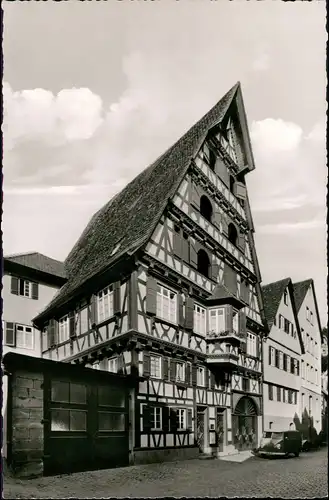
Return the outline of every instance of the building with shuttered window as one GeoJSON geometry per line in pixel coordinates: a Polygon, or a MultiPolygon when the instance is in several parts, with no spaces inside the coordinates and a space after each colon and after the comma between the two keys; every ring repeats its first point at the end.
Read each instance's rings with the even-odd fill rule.
{"type": "MultiPolygon", "coordinates": [[[[65,261],[68,280],[59,293],[33,322],[42,330],[42,354],[46,358],[123,373],[136,378],[136,385],[130,396],[129,426],[131,433],[129,452],[130,463],[196,456],[199,452],[225,454],[252,448],[258,443],[262,430],[262,342],[267,330],[262,302],[261,281],[253,235],[254,229],[246,186],[246,175],[255,168],[250,142],[240,84],[236,84],[214,107],[165,153],[139,175],[94,215],[65,261]]],[[[51,418],[51,432],[69,431],[68,422],[57,422],[55,413],[51,418]]],[[[115,434],[118,430],[112,427],[102,430],[115,434]]]]}
{"type": "Polygon", "coordinates": [[[298,428],[301,417],[300,413],[301,361],[304,350],[297,314],[291,278],[286,278],[263,287],[264,304],[266,317],[270,332],[266,342],[263,346],[264,384],[263,388],[264,408],[264,430],[280,431],[298,428]]]}
{"type": "MultiPolygon", "coordinates": [[[[2,349],[3,355],[12,351],[30,356],[41,357],[41,332],[33,326],[32,319],[49,303],[66,280],[63,263],[36,252],[31,252],[5,256],[3,260],[4,266],[4,273],[2,281],[2,293],[3,307],[2,322],[3,342],[2,349]]],[[[3,376],[3,400],[2,411],[4,426],[3,453],[6,457],[6,423],[7,401],[7,378],[3,376]]]]}

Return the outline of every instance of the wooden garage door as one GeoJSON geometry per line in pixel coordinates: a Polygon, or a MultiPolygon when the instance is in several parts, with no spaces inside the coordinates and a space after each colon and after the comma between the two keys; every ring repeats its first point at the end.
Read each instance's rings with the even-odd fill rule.
{"type": "Polygon", "coordinates": [[[113,467],[127,465],[129,460],[128,427],[128,393],[124,385],[75,380],[54,378],[46,382],[45,415],[44,451],[45,455],[44,466],[45,474],[54,474],[113,467]]]}

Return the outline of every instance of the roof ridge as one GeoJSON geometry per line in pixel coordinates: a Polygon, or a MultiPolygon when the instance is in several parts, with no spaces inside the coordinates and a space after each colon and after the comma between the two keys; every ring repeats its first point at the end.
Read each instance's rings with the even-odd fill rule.
{"type": "Polygon", "coordinates": [[[289,280],[292,284],[292,281],[290,277],[286,277],[288,278],[283,278],[279,280],[274,281],[264,285],[262,283],[261,287],[263,288],[277,284],[282,283],[286,281],[289,282],[289,280]]]}
{"type": "Polygon", "coordinates": [[[21,257],[23,256],[36,254],[39,252],[33,251],[29,251],[27,252],[23,252],[19,253],[9,254],[3,256],[4,259],[9,258],[17,257],[21,257]]]}

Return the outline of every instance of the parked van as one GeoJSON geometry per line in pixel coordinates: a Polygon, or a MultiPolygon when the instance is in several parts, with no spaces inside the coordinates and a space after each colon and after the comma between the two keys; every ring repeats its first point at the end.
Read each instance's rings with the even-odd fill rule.
{"type": "Polygon", "coordinates": [[[268,431],[264,432],[260,443],[260,447],[254,450],[254,455],[268,455],[289,456],[289,454],[294,454],[297,458],[301,452],[302,446],[302,440],[301,435],[299,431],[293,430],[295,431],[290,431],[276,432],[268,431]]]}

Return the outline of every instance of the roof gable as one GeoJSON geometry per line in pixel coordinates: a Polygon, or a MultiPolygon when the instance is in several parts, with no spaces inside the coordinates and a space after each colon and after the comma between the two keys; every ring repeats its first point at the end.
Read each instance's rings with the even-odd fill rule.
{"type": "Polygon", "coordinates": [[[304,345],[300,328],[298,319],[298,315],[295,301],[293,285],[290,278],[286,278],[276,282],[266,285],[262,287],[263,293],[264,302],[264,306],[265,316],[270,330],[273,325],[275,318],[281,304],[284,292],[287,289],[289,293],[291,306],[296,327],[298,337],[301,349],[301,353],[304,354],[304,345]]]}
{"type": "Polygon", "coordinates": [[[4,261],[10,262],[24,266],[28,268],[61,278],[66,278],[64,263],[60,261],[56,260],[37,252],[27,252],[23,253],[15,254],[4,256],[4,261]]]}
{"type": "Polygon", "coordinates": [[[322,340],[322,330],[319,312],[317,302],[314,283],[313,279],[309,279],[299,282],[293,284],[293,287],[297,312],[299,313],[301,307],[304,301],[308,291],[311,286],[314,301],[317,318],[320,334],[322,340]]]}
{"type": "MultiPolygon", "coordinates": [[[[71,298],[78,289],[91,278],[105,271],[125,254],[132,253],[147,243],[159,220],[169,200],[175,193],[186,172],[210,130],[224,119],[232,103],[236,98],[239,115],[244,112],[240,83],[237,83],[226,93],[222,99],[172,146],[152,164],[131,181],[126,187],[94,215],[65,261],[65,266],[69,281],[64,285],[59,293],[37,319],[50,314],[51,309],[62,305],[71,298]]],[[[253,158],[249,167],[253,168],[253,158]]],[[[243,116],[245,122],[247,117],[243,116]]]]}

